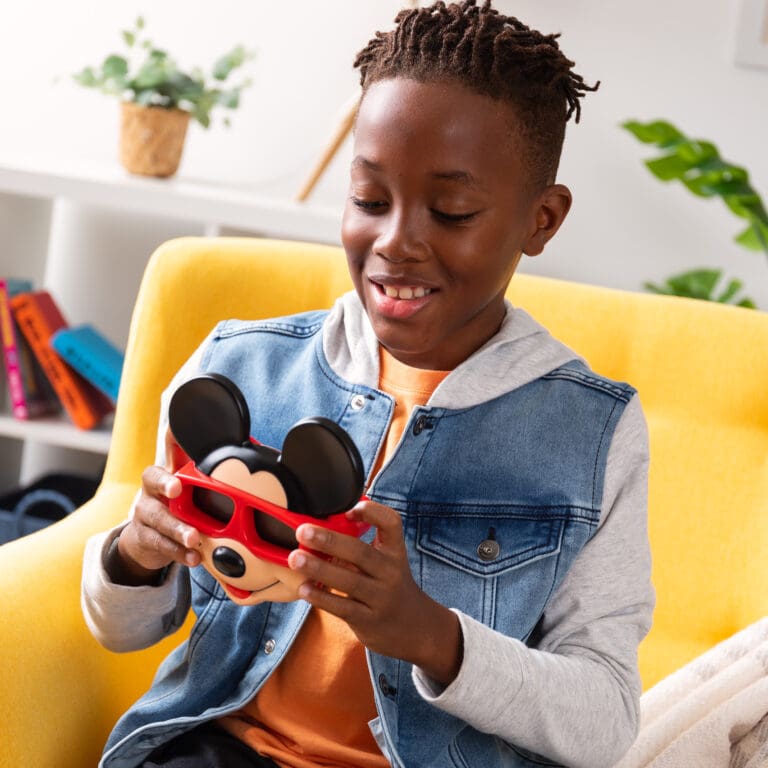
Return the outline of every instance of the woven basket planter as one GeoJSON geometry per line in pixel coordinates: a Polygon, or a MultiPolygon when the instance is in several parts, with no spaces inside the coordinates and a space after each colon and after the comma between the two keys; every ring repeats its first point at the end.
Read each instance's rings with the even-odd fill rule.
{"type": "Polygon", "coordinates": [[[181,158],[190,117],[189,113],[183,110],[144,106],[131,102],[122,102],[121,107],[120,162],[130,173],[148,176],[163,177],[172,176],[178,168],[181,158]]]}

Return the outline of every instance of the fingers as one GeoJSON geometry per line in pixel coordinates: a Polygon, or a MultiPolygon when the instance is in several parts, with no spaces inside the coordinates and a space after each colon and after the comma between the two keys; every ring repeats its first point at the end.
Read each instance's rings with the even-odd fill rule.
{"type": "Polygon", "coordinates": [[[142,490],[133,511],[132,519],[121,534],[118,549],[120,556],[138,575],[142,569],[149,571],[161,569],[173,561],[192,567],[200,563],[200,555],[197,550],[202,543],[202,537],[197,530],[173,516],[168,509],[167,500],[181,494],[181,481],[161,466],[153,466],[146,469],[142,476],[142,490]]]}
{"type": "Polygon", "coordinates": [[[346,514],[351,519],[365,522],[377,529],[377,535],[373,545],[377,548],[384,547],[389,548],[393,547],[399,549],[404,547],[402,519],[399,514],[389,507],[366,499],[360,502],[346,514]]]}
{"type": "Polygon", "coordinates": [[[375,588],[375,580],[367,574],[345,562],[330,561],[301,550],[295,550],[290,553],[288,561],[290,568],[301,573],[307,577],[308,581],[304,586],[308,589],[299,589],[301,598],[315,590],[324,592],[330,589],[343,593],[347,597],[366,604],[371,601],[375,588]]]}
{"type": "Polygon", "coordinates": [[[377,528],[377,535],[373,545],[369,545],[356,538],[311,524],[304,524],[296,530],[297,539],[302,546],[313,551],[294,550],[290,555],[288,562],[290,567],[306,576],[308,581],[300,591],[302,598],[312,594],[311,601],[321,607],[316,601],[332,602],[316,593],[324,591],[317,584],[329,589],[344,593],[347,597],[370,606],[376,599],[382,583],[393,583],[397,581],[407,559],[399,514],[393,510],[377,503],[366,501],[359,504],[347,515],[366,522],[377,528]],[[317,556],[312,552],[325,555],[327,559],[317,556]]]}
{"type": "MultiPolygon", "coordinates": [[[[429,661],[435,647],[439,647],[445,632],[456,622],[455,616],[434,601],[417,585],[410,570],[400,517],[395,510],[366,500],[347,513],[348,518],[364,521],[376,527],[377,534],[373,544],[369,545],[355,538],[311,524],[301,525],[296,532],[299,543],[313,551],[299,549],[291,552],[288,559],[289,567],[307,579],[298,589],[299,596],[311,604],[344,620],[363,644],[373,652],[422,664],[429,661]],[[424,653],[423,640],[425,636],[434,638],[424,653]]],[[[439,679],[448,679],[448,664],[441,661],[439,679]]],[[[455,661],[454,645],[450,645],[448,663],[455,661]]]]}
{"type": "Polygon", "coordinates": [[[180,494],[182,489],[181,482],[175,475],[162,467],[156,466],[146,468],[142,475],[142,489],[145,494],[152,498],[175,498],[180,494]]]}

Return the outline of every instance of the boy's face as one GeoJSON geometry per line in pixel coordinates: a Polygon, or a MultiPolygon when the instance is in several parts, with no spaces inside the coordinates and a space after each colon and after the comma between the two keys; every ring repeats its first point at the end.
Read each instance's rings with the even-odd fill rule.
{"type": "Polygon", "coordinates": [[[504,294],[523,252],[536,256],[556,231],[568,211],[571,196],[566,187],[556,185],[540,190],[530,190],[522,157],[528,148],[517,138],[512,107],[451,82],[420,83],[409,79],[390,79],[371,84],[361,104],[356,125],[349,197],[344,210],[342,237],[353,282],[380,342],[401,362],[416,367],[447,371],[457,366],[496,333],[505,314],[504,294]]]}

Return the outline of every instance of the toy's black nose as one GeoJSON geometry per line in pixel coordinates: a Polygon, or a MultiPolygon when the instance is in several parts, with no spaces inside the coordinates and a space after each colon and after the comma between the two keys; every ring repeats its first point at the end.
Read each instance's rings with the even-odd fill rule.
{"type": "Polygon", "coordinates": [[[244,575],[246,568],[245,564],[241,556],[236,552],[230,548],[221,546],[215,549],[212,555],[212,559],[214,564],[219,571],[226,576],[233,577],[239,577],[244,575]]]}

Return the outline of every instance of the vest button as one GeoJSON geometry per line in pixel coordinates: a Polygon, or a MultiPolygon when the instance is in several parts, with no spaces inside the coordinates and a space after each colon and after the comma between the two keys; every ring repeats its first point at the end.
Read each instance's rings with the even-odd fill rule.
{"type": "Polygon", "coordinates": [[[274,639],[270,639],[266,641],[263,649],[265,654],[271,654],[274,650],[276,646],[276,643],[274,639]]]}
{"type": "Polygon", "coordinates": [[[388,681],[386,676],[384,673],[380,673],[378,680],[379,687],[384,696],[392,696],[397,693],[397,689],[391,686],[388,681]]]}
{"type": "Polygon", "coordinates": [[[350,405],[353,410],[360,410],[364,408],[365,402],[365,397],[361,394],[355,394],[350,401],[350,405]]]}
{"type": "Polygon", "coordinates": [[[415,421],[412,429],[412,433],[416,436],[420,435],[423,430],[431,426],[430,420],[426,415],[421,415],[415,421]]]}
{"type": "Polygon", "coordinates": [[[477,553],[481,560],[488,562],[496,559],[500,552],[499,544],[495,541],[490,539],[486,539],[479,544],[477,548],[477,553]]]}

